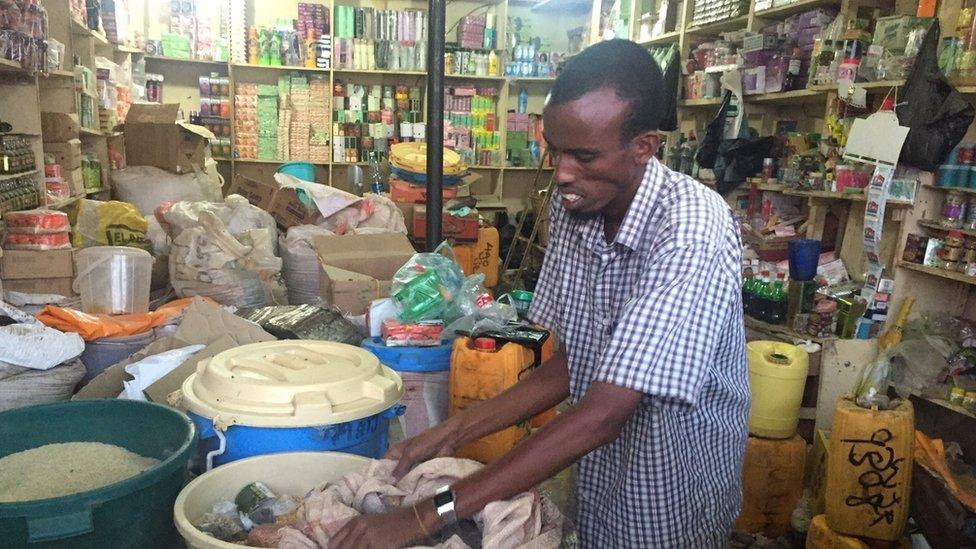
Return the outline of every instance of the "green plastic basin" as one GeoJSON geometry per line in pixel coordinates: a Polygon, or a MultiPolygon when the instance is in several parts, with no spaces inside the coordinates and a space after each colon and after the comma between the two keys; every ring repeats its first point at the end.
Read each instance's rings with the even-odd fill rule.
{"type": "Polygon", "coordinates": [[[164,548],[180,547],[181,539],[173,524],[173,503],[188,479],[188,463],[198,441],[194,424],[183,414],[170,408],[150,403],[125,400],[85,400],[28,407],[0,413],[0,457],[48,444],[70,442],[98,442],[120,446],[140,455],[159,459],[161,463],[135,477],[97,489],[61,497],[17,503],[0,503],[0,547],[60,548],[164,548]]]}

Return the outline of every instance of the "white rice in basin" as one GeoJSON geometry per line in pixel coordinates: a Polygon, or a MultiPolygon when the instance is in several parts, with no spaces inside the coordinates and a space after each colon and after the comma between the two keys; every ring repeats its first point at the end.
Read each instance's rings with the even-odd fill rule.
{"type": "Polygon", "coordinates": [[[11,502],[28,501],[58,497],[103,487],[135,476],[159,463],[158,459],[141,456],[118,446],[95,442],[72,442],[46,445],[16,453],[0,458],[0,502],[11,502]]]}

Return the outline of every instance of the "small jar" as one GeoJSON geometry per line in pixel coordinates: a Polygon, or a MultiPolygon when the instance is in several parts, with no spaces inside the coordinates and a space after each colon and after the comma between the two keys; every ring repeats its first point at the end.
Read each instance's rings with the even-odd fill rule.
{"type": "Polygon", "coordinates": [[[962,262],[969,263],[976,262],[976,250],[969,248],[964,248],[963,251],[962,262]]]}
{"type": "Polygon", "coordinates": [[[960,387],[953,387],[950,392],[949,399],[949,403],[956,405],[962,405],[965,397],[965,390],[960,387]]]}
{"type": "Polygon", "coordinates": [[[976,230],[976,196],[969,198],[967,203],[965,220],[964,224],[964,228],[971,230],[976,230]]]}
{"type": "Polygon", "coordinates": [[[942,218],[941,222],[943,227],[958,229],[962,227],[965,211],[966,199],[962,193],[955,191],[951,191],[946,194],[945,201],[942,212],[942,218]]]}
{"type": "Polygon", "coordinates": [[[969,391],[965,393],[962,405],[965,408],[970,411],[976,410],[976,391],[969,391]]]}
{"type": "Polygon", "coordinates": [[[947,236],[944,242],[947,246],[952,247],[962,247],[965,242],[965,235],[961,232],[957,230],[951,230],[947,232],[947,236]]]}
{"type": "Polygon", "coordinates": [[[976,262],[970,262],[965,264],[965,274],[968,276],[976,277],[976,262]]]}

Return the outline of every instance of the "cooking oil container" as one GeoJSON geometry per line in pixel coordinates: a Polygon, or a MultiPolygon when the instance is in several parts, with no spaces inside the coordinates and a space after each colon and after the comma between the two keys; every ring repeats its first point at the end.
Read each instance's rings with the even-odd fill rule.
{"type": "Polygon", "coordinates": [[[795,345],[772,341],[755,341],[747,343],[747,353],[752,404],[748,425],[750,434],[765,438],[784,439],[792,437],[796,431],[801,404],[808,371],[808,353],[795,345]]]}
{"type": "MultiPolygon", "coordinates": [[[[491,399],[514,385],[534,365],[534,354],[532,350],[514,343],[503,343],[490,338],[476,338],[458,337],[454,343],[451,360],[449,416],[452,416],[482,401],[491,399]]],[[[457,456],[488,463],[503,455],[517,444],[528,432],[527,424],[510,427],[473,442],[459,450],[457,456]]]]}

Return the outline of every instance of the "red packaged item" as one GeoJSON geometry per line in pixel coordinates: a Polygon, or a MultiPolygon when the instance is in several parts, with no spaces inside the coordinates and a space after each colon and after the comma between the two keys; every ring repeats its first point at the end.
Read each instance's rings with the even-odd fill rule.
{"type": "Polygon", "coordinates": [[[69,233],[65,232],[59,233],[40,234],[20,233],[8,233],[5,238],[4,243],[4,248],[11,250],[26,250],[43,251],[61,249],[70,249],[71,246],[69,233]]]}
{"type": "Polygon", "coordinates": [[[5,213],[4,217],[7,233],[41,234],[62,233],[70,232],[70,226],[67,214],[56,210],[38,209],[5,213]]]}
{"type": "Polygon", "coordinates": [[[415,346],[437,346],[441,344],[441,338],[444,326],[442,321],[438,320],[422,321],[414,323],[403,323],[393,319],[385,319],[381,328],[381,336],[387,347],[415,346]]]}

